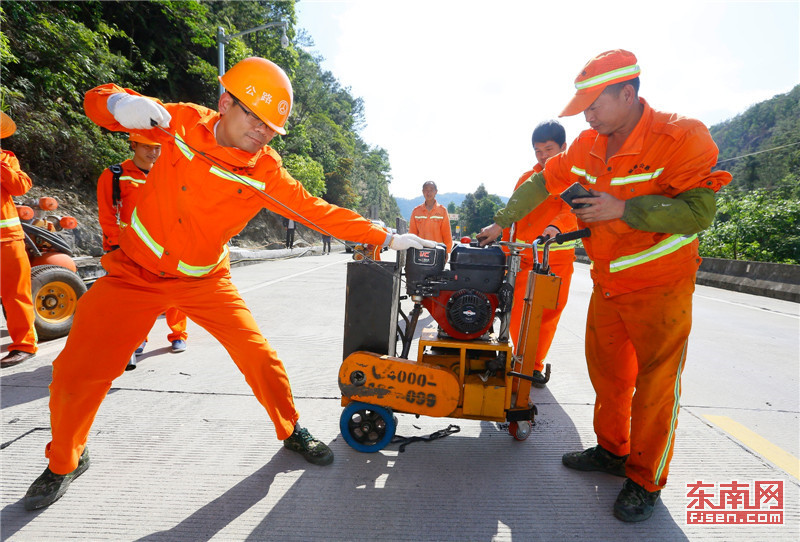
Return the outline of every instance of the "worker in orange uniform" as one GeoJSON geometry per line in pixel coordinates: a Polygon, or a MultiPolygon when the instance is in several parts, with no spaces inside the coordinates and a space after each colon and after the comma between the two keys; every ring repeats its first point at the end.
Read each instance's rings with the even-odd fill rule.
{"type": "Polygon", "coordinates": [[[452,248],[453,243],[448,212],[445,207],[437,203],[436,198],[438,191],[434,181],[426,181],[421,188],[425,201],[412,210],[409,226],[409,232],[422,238],[432,240],[446,245],[448,255],[452,248]]]}
{"type": "MultiPolygon", "coordinates": [[[[138,134],[129,134],[129,146],[133,152],[133,158],[105,169],[98,179],[97,191],[99,219],[103,234],[103,247],[106,252],[119,248],[120,231],[130,224],[132,214],[141,190],[146,183],[147,175],[161,154],[161,144],[138,134]]],[[[170,330],[168,340],[171,344],[173,353],[179,353],[186,350],[187,330],[187,320],[185,315],[173,307],[166,310],[166,320],[170,330]]],[[[136,356],[142,353],[149,338],[145,338],[130,359],[126,369],[131,370],[136,368],[137,362],[136,356]]]]}
{"type": "MultiPolygon", "coordinates": [[[[570,241],[560,245],[552,244],[549,253],[549,263],[552,273],[561,278],[561,282],[556,309],[543,309],[537,348],[535,354],[533,378],[533,385],[537,387],[545,387],[548,378],[543,374],[544,360],[552,343],[559,319],[567,301],[575,257],[575,241],[570,241]]],[[[560,233],[570,232],[576,230],[577,220],[570,207],[558,196],[552,196],[535,212],[530,212],[515,223],[515,243],[531,243],[540,236],[552,237],[560,233]],[[558,213],[551,218],[553,212],[558,213]]],[[[516,183],[515,190],[534,174],[542,171],[547,160],[566,149],[566,135],[563,126],[554,119],[539,124],[533,131],[532,142],[537,162],[533,169],[523,174],[516,183]]],[[[515,345],[519,344],[519,329],[524,307],[523,301],[526,291],[529,275],[533,268],[533,256],[529,250],[522,253],[520,267],[516,281],[510,323],[510,333],[515,345]]],[[[510,240],[511,227],[503,230],[503,240],[510,240]]],[[[543,250],[539,249],[537,261],[542,262],[543,250]]]]}
{"type": "Polygon", "coordinates": [[[574,210],[580,227],[589,227],[592,236],[584,239],[594,284],[587,320],[585,348],[589,375],[596,393],[594,424],[598,445],[581,452],[566,453],[561,460],[567,467],[585,471],[601,471],[627,477],[613,507],[615,516],[622,521],[633,522],[649,519],[667,479],[677,424],[681,382],[691,324],[691,309],[696,273],[700,263],[697,233],[710,226],[715,214],[715,193],[732,179],[728,172],[712,171],[719,154],[707,128],[697,120],[655,110],[638,95],[640,69],[633,53],[615,49],[601,54],[589,61],[575,80],[577,92],[560,116],[583,114],[591,129],[582,132],[565,153],[550,158],[543,172],[535,174],[515,191],[506,208],[495,214],[495,222],[479,234],[482,243],[489,241],[552,194],[559,194],[575,182],[588,189],[590,196],[573,200],[588,206],[574,210]]]}
{"type": "MultiPolygon", "coordinates": [[[[17,365],[35,356],[37,349],[37,338],[34,325],[35,317],[31,289],[31,268],[25,245],[25,235],[12,196],[22,196],[33,186],[30,177],[20,169],[20,164],[14,153],[4,148],[0,148],[0,157],[2,190],[0,192],[0,294],[11,341],[7,355],[0,360],[0,367],[4,368],[17,365]]],[[[4,139],[16,132],[16,123],[5,113],[0,112],[0,139],[4,139]]]]}
{"type": "Polygon", "coordinates": [[[120,232],[120,248],[103,255],[102,265],[107,271],[80,300],[71,331],[62,353],[54,360],[50,397],[52,439],[45,451],[50,464],[24,495],[26,509],[44,508],[62,496],[72,481],[89,467],[87,439],[94,417],[114,378],[122,374],[130,357],[159,314],[174,305],[223,344],[275,425],[276,434],[286,447],[318,466],[333,463],[333,451],[298,424],[299,417],[283,364],[259,330],[256,322],[231,280],[227,241],[264,207],[316,229],[366,244],[387,246],[395,250],[435,246],[411,234],[390,234],[354,212],[312,196],[282,168],[280,157],[268,144],[277,132],[283,135],[294,97],[291,84],[283,69],[263,58],[251,57],[237,63],[219,79],[226,90],[218,99],[219,112],[191,103],[163,103],[110,83],[87,91],[84,104],[88,117],[108,130],[135,133],[162,144],[162,155],[149,173],[128,226],[120,232]]]}

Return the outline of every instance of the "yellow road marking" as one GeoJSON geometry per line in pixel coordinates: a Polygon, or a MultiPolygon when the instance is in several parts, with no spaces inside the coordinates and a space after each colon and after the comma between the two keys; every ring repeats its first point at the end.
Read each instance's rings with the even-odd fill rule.
{"type": "Polygon", "coordinates": [[[795,478],[800,480],[800,459],[785,451],[751,430],[737,422],[725,416],[703,415],[706,419],[723,430],[760,455],[795,478]]]}

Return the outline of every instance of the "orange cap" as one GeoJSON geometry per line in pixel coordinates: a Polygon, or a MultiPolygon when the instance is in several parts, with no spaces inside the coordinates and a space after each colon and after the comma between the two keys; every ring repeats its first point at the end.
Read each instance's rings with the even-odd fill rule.
{"type": "Polygon", "coordinates": [[[129,141],[141,143],[147,145],[157,146],[161,146],[161,143],[151,140],[139,134],[135,133],[129,133],[129,141]]]}
{"type": "Polygon", "coordinates": [[[5,138],[10,136],[14,134],[16,130],[16,125],[14,121],[6,114],[4,112],[0,112],[0,138],[5,138]]]}
{"type": "Polygon", "coordinates": [[[607,86],[638,77],[641,72],[634,53],[619,49],[603,52],[589,61],[575,80],[576,93],[559,116],[562,117],[575,115],[583,112],[596,100],[607,86]]]}

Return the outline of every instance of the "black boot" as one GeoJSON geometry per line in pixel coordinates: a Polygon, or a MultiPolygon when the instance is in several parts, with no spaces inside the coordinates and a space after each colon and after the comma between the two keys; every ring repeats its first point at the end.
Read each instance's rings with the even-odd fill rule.
{"type": "Polygon", "coordinates": [[[79,460],[78,466],[71,472],[65,475],[55,474],[48,468],[35,480],[28,490],[24,498],[24,505],[27,510],[34,510],[48,506],[63,496],[67,490],[72,481],[88,469],[90,462],[88,448],[85,448],[79,460]]]}

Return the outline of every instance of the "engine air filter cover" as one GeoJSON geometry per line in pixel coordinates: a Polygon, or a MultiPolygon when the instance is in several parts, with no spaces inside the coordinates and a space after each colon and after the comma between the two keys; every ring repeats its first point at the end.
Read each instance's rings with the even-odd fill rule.
{"type": "Polygon", "coordinates": [[[470,289],[464,289],[458,291],[451,296],[446,305],[446,314],[448,322],[452,328],[466,335],[481,335],[490,327],[494,316],[495,308],[488,296],[479,291],[470,289]]]}

